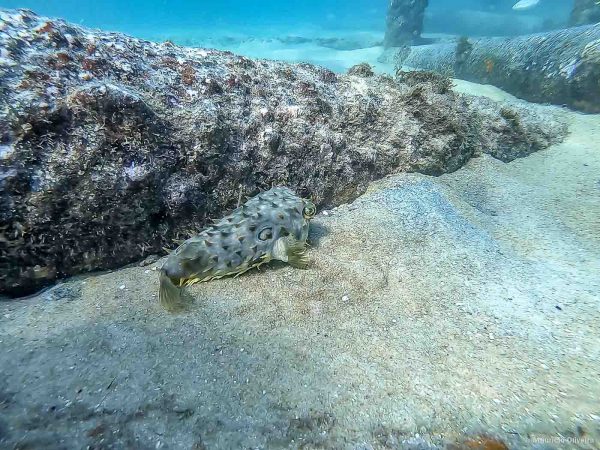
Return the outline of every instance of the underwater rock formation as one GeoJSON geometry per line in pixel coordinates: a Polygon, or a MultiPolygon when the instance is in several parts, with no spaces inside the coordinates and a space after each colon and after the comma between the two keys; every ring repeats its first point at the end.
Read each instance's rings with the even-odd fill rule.
{"type": "Polygon", "coordinates": [[[569,23],[572,26],[591,24],[600,22],[600,3],[596,0],[574,0],[574,4],[569,23]]]}
{"type": "Polygon", "coordinates": [[[385,47],[397,47],[413,43],[420,37],[423,29],[423,25],[425,9],[428,5],[428,0],[391,0],[388,10],[386,22],[386,31],[384,41],[385,47]]]}
{"type": "Polygon", "coordinates": [[[218,218],[245,198],[279,183],[289,186],[300,195],[312,197],[319,206],[345,203],[364,192],[369,182],[390,173],[408,171],[436,174],[454,171],[472,157],[485,152],[506,161],[535,152],[562,138],[566,127],[548,110],[501,106],[489,100],[455,94],[444,77],[404,75],[396,80],[388,76],[341,75],[313,65],[253,60],[227,52],[178,47],[169,42],[153,43],[118,34],[93,31],[21,10],[0,12],[0,245],[0,292],[14,296],[29,293],[60,277],[91,270],[115,268],[173,246],[173,240],[185,238],[212,219],[218,218]]]}
{"type": "Polygon", "coordinates": [[[598,113],[600,109],[600,24],[579,27],[512,38],[484,38],[474,39],[460,38],[458,42],[416,46],[400,58],[399,65],[425,70],[432,70],[449,76],[486,84],[492,84],[528,101],[566,105],[580,111],[598,113]]]}

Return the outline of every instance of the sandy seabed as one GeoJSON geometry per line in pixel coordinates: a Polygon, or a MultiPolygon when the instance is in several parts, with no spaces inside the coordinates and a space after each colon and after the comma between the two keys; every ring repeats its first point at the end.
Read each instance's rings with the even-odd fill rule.
{"type": "MultiPolygon", "coordinates": [[[[367,193],[351,204],[318,214],[310,235],[312,267],[304,272],[279,264],[238,277],[194,286],[188,292],[194,303],[186,313],[171,316],[157,306],[158,263],[71,279],[35,297],[0,303],[0,447],[13,448],[350,448],[443,448],[446,444],[484,436],[499,438],[510,448],[600,448],[600,136],[600,117],[563,111],[571,131],[564,143],[507,164],[483,155],[454,173],[436,177],[413,174],[393,175],[373,184],[367,193]]],[[[457,81],[457,91],[509,101],[518,101],[493,87],[457,81]]]]}

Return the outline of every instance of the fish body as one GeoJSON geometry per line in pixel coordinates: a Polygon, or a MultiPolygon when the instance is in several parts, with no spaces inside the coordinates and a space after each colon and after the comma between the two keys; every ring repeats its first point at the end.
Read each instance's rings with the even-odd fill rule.
{"type": "Polygon", "coordinates": [[[521,11],[531,9],[535,7],[539,4],[539,0],[519,0],[511,9],[521,11]]]}
{"type": "Polygon", "coordinates": [[[306,245],[310,220],[316,212],[315,205],[309,200],[300,198],[292,191],[285,187],[275,187],[252,198],[213,225],[205,229],[195,236],[185,241],[169,255],[160,271],[160,283],[159,300],[165,309],[173,311],[182,307],[181,292],[182,287],[231,275],[238,275],[274,259],[284,261],[295,267],[306,268],[308,264],[306,245]]]}

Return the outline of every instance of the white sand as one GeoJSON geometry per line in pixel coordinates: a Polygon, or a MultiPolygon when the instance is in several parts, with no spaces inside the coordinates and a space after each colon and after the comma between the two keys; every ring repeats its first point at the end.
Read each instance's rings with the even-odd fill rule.
{"type": "Polygon", "coordinates": [[[292,28],[271,28],[262,29],[229,30],[220,28],[209,30],[203,29],[192,31],[187,29],[179,30],[164,30],[152,33],[142,30],[135,34],[154,41],[170,40],[178,44],[202,47],[212,47],[222,50],[226,50],[249,57],[264,59],[275,59],[295,63],[304,62],[327,67],[336,72],[344,72],[353,65],[364,62],[368,62],[381,71],[388,71],[392,69],[377,62],[383,48],[372,43],[383,42],[383,32],[378,30],[362,30],[342,29],[330,31],[316,27],[292,28]],[[331,39],[359,44],[361,48],[350,50],[340,50],[320,45],[317,39],[331,39]],[[295,43],[284,40],[293,37],[311,40],[303,43],[295,43]]]}

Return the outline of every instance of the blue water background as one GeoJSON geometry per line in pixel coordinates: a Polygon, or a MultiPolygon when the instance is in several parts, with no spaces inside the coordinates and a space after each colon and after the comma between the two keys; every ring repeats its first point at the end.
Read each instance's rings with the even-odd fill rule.
{"type": "Polygon", "coordinates": [[[226,27],[254,28],[261,26],[279,29],[292,24],[306,24],[336,28],[348,26],[371,27],[381,26],[387,5],[387,0],[322,0],[277,1],[273,0],[136,0],[126,1],[110,0],[102,1],[68,0],[2,0],[0,6],[13,8],[24,7],[45,15],[64,18],[88,26],[124,31],[161,27],[165,28],[226,27]]]}
{"type": "MultiPolygon", "coordinates": [[[[378,64],[384,35],[388,0],[131,0],[127,1],[117,0],[90,1],[86,0],[0,0],[0,7],[27,8],[46,16],[64,19],[83,26],[111,31],[120,31],[136,37],[161,42],[168,40],[180,45],[229,50],[249,57],[313,63],[341,73],[356,63],[368,61],[379,71],[391,71],[390,67],[378,64]]],[[[561,27],[567,23],[573,0],[540,0],[539,6],[529,11],[512,11],[515,0],[431,0],[426,11],[424,37],[440,35],[495,36],[524,34],[561,27]]]]}
{"type": "MultiPolygon", "coordinates": [[[[17,8],[29,8],[41,14],[61,18],[88,26],[124,32],[144,37],[159,31],[186,30],[193,34],[201,34],[203,30],[218,30],[266,36],[286,32],[290,34],[307,29],[320,29],[324,31],[347,30],[383,30],[388,0],[150,0],[109,0],[97,1],[75,0],[0,0],[0,7],[17,8]]],[[[531,11],[515,12],[511,9],[516,0],[430,0],[426,21],[425,32],[482,35],[512,35],[533,31],[542,24],[558,26],[566,22],[573,0],[541,0],[539,6],[531,11]]]]}

